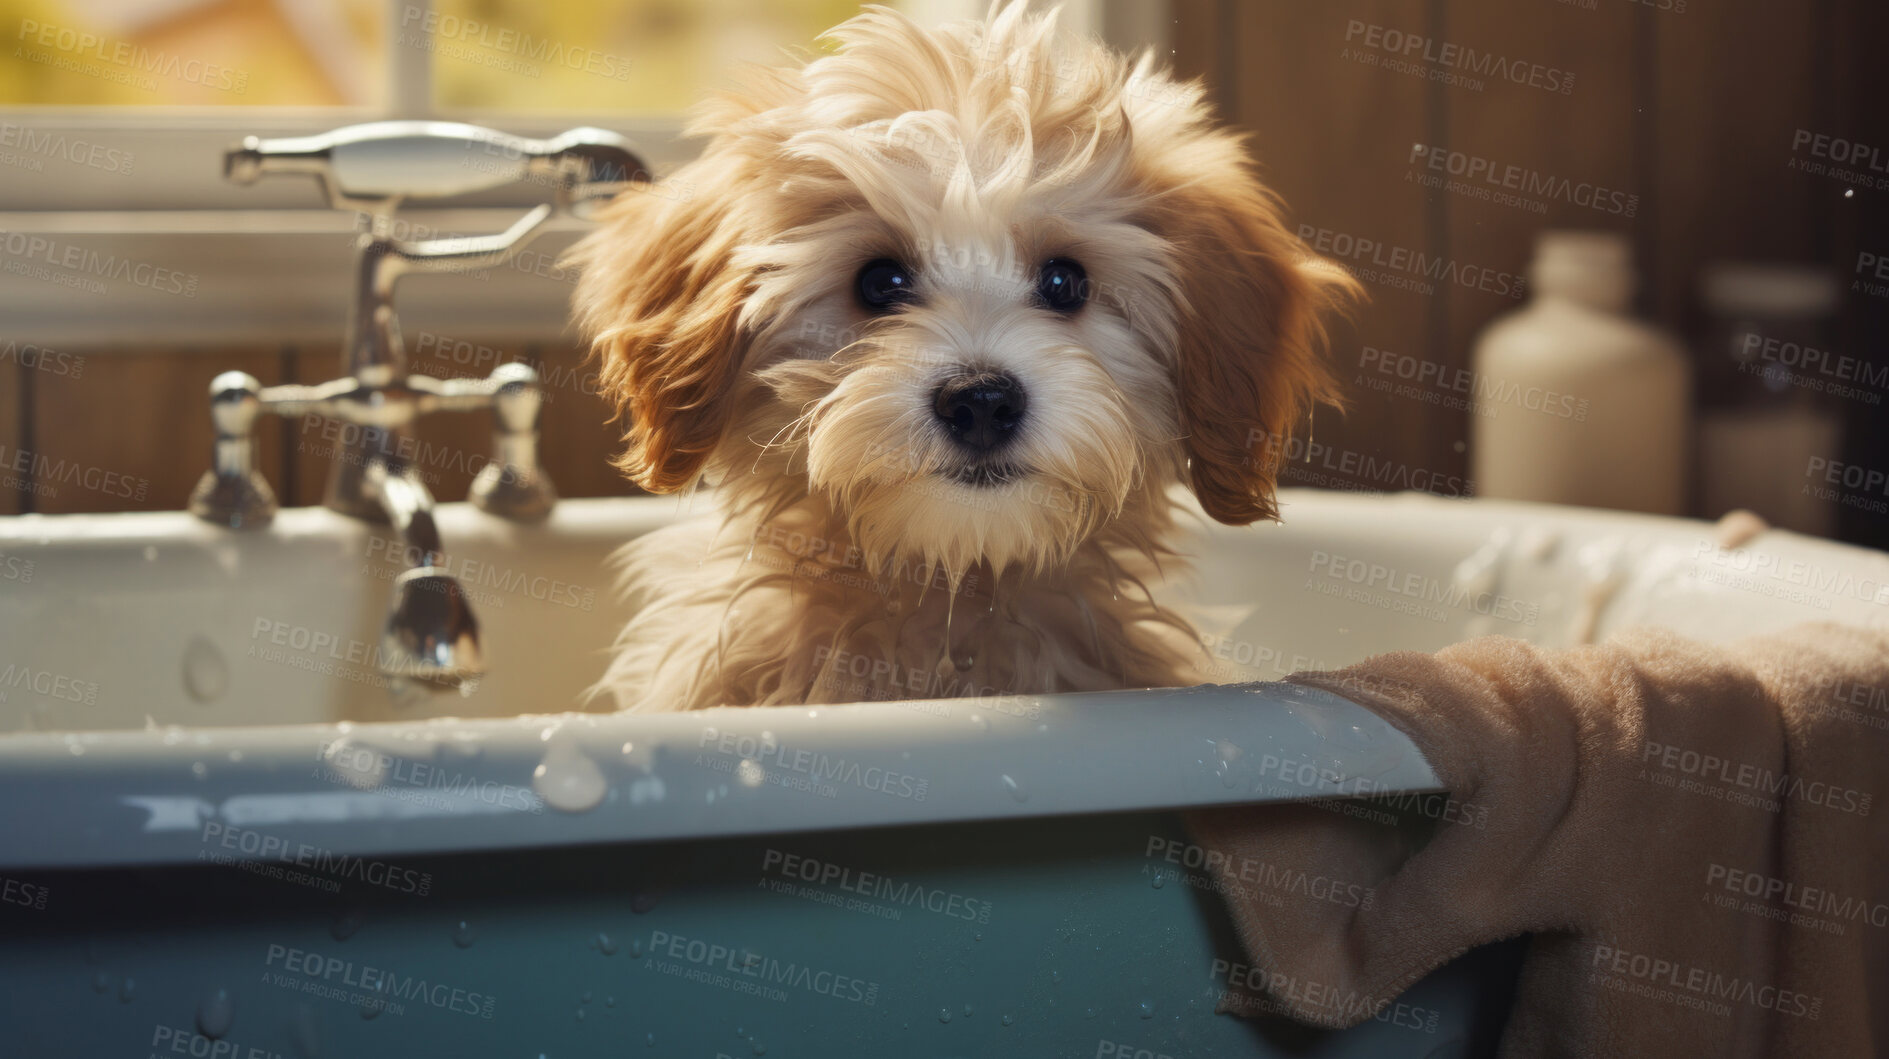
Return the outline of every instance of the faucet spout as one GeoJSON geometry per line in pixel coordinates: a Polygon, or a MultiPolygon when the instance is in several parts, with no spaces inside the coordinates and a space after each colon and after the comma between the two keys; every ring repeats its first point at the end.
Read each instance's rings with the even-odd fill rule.
{"type": "Polygon", "coordinates": [[[371,465],[366,476],[369,495],[379,504],[403,545],[402,554],[412,566],[395,578],[390,611],[377,656],[378,667],[384,675],[435,690],[457,689],[469,694],[484,672],[477,622],[460,583],[443,568],[444,552],[434,515],[432,497],[410,466],[392,466],[378,461],[371,465]]]}

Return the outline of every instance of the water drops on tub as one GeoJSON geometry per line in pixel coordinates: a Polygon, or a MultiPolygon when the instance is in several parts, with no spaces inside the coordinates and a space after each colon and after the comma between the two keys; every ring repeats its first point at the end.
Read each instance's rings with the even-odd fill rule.
{"type": "Polygon", "coordinates": [[[1570,643],[1577,645],[1595,643],[1602,614],[1625,582],[1627,573],[1626,542],[1619,535],[1610,535],[1587,545],[1580,550],[1578,560],[1582,573],[1581,598],[1570,631],[1570,643]]]}
{"type": "Polygon", "coordinates": [[[609,784],[598,765],[573,743],[560,740],[551,744],[544,757],[533,771],[532,788],[548,805],[565,812],[587,812],[602,802],[609,789],[609,784]]]}
{"type": "Polygon", "coordinates": [[[219,987],[206,993],[199,1004],[195,1023],[202,1036],[212,1040],[220,1039],[229,1033],[235,1018],[234,1002],[228,989],[219,987]]]}
{"type": "Polygon", "coordinates": [[[200,704],[209,705],[221,699],[228,691],[230,679],[228,660],[210,639],[200,634],[192,637],[186,645],[181,662],[183,688],[192,700],[200,704]]]}
{"type": "Polygon", "coordinates": [[[1028,792],[1018,780],[1008,775],[1003,775],[1000,782],[1010,793],[1013,800],[1019,803],[1027,802],[1030,796],[1028,792]]]}
{"type": "Polygon", "coordinates": [[[1769,525],[1763,518],[1748,510],[1734,509],[1721,517],[1714,527],[1715,543],[1723,550],[1734,550],[1742,547],[1760,534],[1769,530],[1769,525]]]}

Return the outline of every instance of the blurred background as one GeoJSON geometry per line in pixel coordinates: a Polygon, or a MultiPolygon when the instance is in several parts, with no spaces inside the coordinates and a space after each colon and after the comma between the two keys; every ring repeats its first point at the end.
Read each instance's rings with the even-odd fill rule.
{"type": "MultiPolygon", "coordinates": [[[[1361,278],[1370,299],[1334,336],[1333,359],[1350,397],[1348,413],[1319,415],[1282,472],[1289,486],[1519,497],[1711,516],[1748,506],[1779,525],[1882,547],[1889,544],[1889,134],[1888,11],[1873,0],[1078,0],[1064,5],[1067,24],[1128,49],[1155,48],[1184,78],[1203,77],[1221,115],[1250,131],[1266,175],[1308,243],[1361,278]]],[[[272,383],[334,378],[360,217],[328,208],[311,181],[224,182],[220,153],[244,135],[291,136],[384,117],[445,117],[539,137],[586,123],[627,133],[663,173],[689,157],[681,114],[739,64],[819,51],[818,33],[859,8],[841,0],[430,0],[0,0],[0,291],[0,513],[179,509],[210,457],[207,381],[233,368],[272,383]]],[[[563,496],[631,492],[609,464],[617,432],[566,320],[572,277],[555,263],[580,226],[568,222],[501,269],[403,281],[399,303],[412,369],[439,376],[483,376],[510,359],[534,362],[547,380],[543,459],[563,496]]],[[[297,418],[264,429],[259,464],[287,505],[318,503],[332,439],[297,418]]],[[[490,439],[484,419],[433,415],[417,427],[437,457],[423,472],[440,499],[461,499],[490,439]]],[[[499,231],[540,197],[522,187],[402,212],[414,238],[499,231]]],[[[898,5],[924,21],[982,13],[978,0],[914,0],[898,5]]]]}

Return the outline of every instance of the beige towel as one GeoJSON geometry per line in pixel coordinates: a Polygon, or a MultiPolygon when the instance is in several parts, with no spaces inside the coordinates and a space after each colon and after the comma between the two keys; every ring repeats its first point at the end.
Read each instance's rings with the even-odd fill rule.
{"type": "Polygon", "coordinates": [[[1501,1050],[1505,1056],[1562,1055],[1860,1056],[1889,1054],[1889,804],[1879,803],[1889,772],[1889,634],[1821,623],[1718,648],[1656,630],[1635,630],[1598,645],[1557,651],[1493,636],[1436,652],[1388,654],[1339,672],[1294,676],[1369,706],[1411,737],[1451,793],[1407,814],[1435,829],[1425,845],[1354,802],[1241,808],[1193,814],[1188,821],[1227,897],[1250,965],[1217,966],[1225,1011],[1275,1013],[1334,1027],[1387,1016],[1389,1002],[1417,979],[1473,946],[1534,932],[1501,1050]],[[1327,899],[1282,903],[1253,879],[1311,879],[1327,899]]]}

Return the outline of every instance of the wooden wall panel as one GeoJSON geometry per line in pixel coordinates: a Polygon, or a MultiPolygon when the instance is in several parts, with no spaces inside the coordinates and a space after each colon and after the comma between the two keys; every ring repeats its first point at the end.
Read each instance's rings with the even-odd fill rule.
{"type": "Polygon", "coordinates": [[[537,363],[547,387],[548,400],[541,419],[543,459],[561,496],[624,496],[640,492],[610,461],[622,451],[622,425],[609,423],[615,406],[599,392],[595,364],[587,363],[587,351],[570,341],[549,343],[538,350],[537,363]]]}
{"type": "MultiPolygon", "coordinates": [[[[267,386],[281,379],[281,357],[277,351],[142,351],[104,350],[83,355],[82,370],[66,375],[38,372],[32,386],[31,437],[22,443],[32,447],[37,474],[30,509],[51,513],[182,509],[199,476],[211,466],[213,430],[208,411],[208,383],[226,369],[247,371],[267,386]]],[[[258,464],[274,482],[281,462],[280,436],[264,431],[258,439],[258,464]]]]}
{"type": "MultiPolygon", "coordinates": [[[[1889,173],[1878,170],[1876,189],[1858,189],[1850,196],[1815,195],[1811,202],[1812,215],[1825,235],[1818,256],[1832,264],[1843,292],[1841,317],[1833,339],[1836,350],[1868,362],[1876,373],[1889,367],[1889,280],[1880,279],[1862,253],[1889,258],[1889,173]]],[[[1881,43],[1889,39],[1889,4],[1829,2],[1818,5],[1820,16],[1816,89],[1821,123],[1837,133],[1889,152],[1889,74],[1889,65],[1881,60],[1881,43]]],[[[1883,403],[1847,402],[1845,461],[1889,470],[1889,393],[1877,393],[1883,403]]],[[[1889,550],[1889,517],[1858,507],[1845,507],[1839,517],[1842,538],[1889,550]]]]}
{"type": "MultiPolygon", "coordinates": [[[[1170,51],[1167,60],[1178,77],[1184,80],[1206,77],[1210,93],[1218,91],[1217,81],[1221,19],[1220,4],[1215,0],[1172,0],[1172,21],[1169,28],[1170,51]]],[[[1216,103],[1224,106],[1225,100],[1216,98],[1216,103]]]]}
{"type": "Polygon", "coordinates": [[[1395,489],[1397,478],[1443,473],[1448,464],[1424,406],[1377,389],[1376,356],[1365,351],[1419,352],[1436,321],[1443,286],[1423,278],[1416,256],[1432,247],[1435,229],[1430,193],[1401,177],[1410,144],[1430,142],[1434,128],[1431,87],[1422,80],[1381,67],[1382,55],[1346,35],[1360,25],[1421,31],[1423,5],[1395,0],[1362,0],[1341,5],[1225,0],[1221,11],[1233,13],[1228,31],[1219,35],[1215,74],[1233,105],[1231,117],[1254,133],[1253,146],[1271,185],[1283,197],[1293,228],[1309,235],[1309,243],[1363,278],[1368,301],[1332,333],[1332,358],[1351,405],[1343,418],[1325,409],[1310,431],[1317,448],[1301,447],[1282,473],[1282,484],[1395,489]],[[1390,458],[1389,471],[1361,478],[1354,469],[1364,457],[1390,458]]]}
{"type": "MultiPolygon", "coordinates": [[[[339,425],[331,425],[317,418],[285,419],[279,426],[284,451],[283,476],[277,483],[277,492],[284,506],[314,506],[320,504],[336,444],[343,441],[339,425]]],[[[339,376],[342,371],[338,342],[334,345],[300,346],[288,350],[285,356],[284,381],[309,385],[318,384],[339,376]]]]}
{"type": "Polygon", "coordinates": [[[1659,319],[1691,331],[1698,320],[1697,277],[1701,266],[1714,259],[1809,260],[1816,240],[1812,199],[1841,194],[1841,187],[1826,178],[1811,178],[1791,168],[1793,132],[1818,120],[1814,96],[1818,68],[1828,57],[1818,52],[1811,4],[1691,3],[1682,14],[1650,10],[1644,15],[1653,36],[1656,89],[1650,104],[1655,124],[1653,140],[1656,206],[1652,253],[1657,255],[1650,306],[1659,319]]]}
{"type": "MultiPolygon", "coordinates": [[[[25,397],[24,387],[28,385],[25,373],[28,369],[15,360],[0,361],[0,468],[10,467],[22,444],[21,422],[25,397]]],[[[12,481],[15,476],[11,470],[0,470],[0,515],[19,513],[22,509],[22,497],[20,489],[12,481]]]]}

